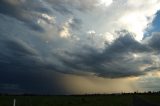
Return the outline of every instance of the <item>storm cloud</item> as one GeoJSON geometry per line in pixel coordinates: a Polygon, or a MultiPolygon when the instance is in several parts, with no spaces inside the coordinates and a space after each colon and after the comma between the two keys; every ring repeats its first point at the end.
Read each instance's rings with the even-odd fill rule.
{"type": "MultiPolygon", "coordinates": [[[[122,36],[118,38],[112,43],[108,45],[106,43],[106,46],[104,50],[100,52],[95,49],[91,47],[83,47],[83,51],[82,49],[80,49],[74,53],[70,53],[69,51],[64,52],[65,56],[66,54],[65,58],[63,54],[60,58],[60,59],[66,67],[69,67],[69,74],[73,69],[73,74],[77,70],[84,72],[88,72],[87,71],[98,76],[102,77],[106,77],[113,78],[120,77],[139,76],[143,75],[147,73],[147,69],[143,70],[140,70],[141,66],[148,65],[152,65],[153,61],[152,59],[148,59],[148,62],[145,55],[150,55],[154,54],[155,50],[154,51],[155,47],[150,45],[152,45],[152,43],[146,44],[140,43],[133,38],[132,34],[127,32],[123,32],[124,36],[122,36]]],[[[152,38],[147,42],[154,42],[154,39],[152,38]]],[[[157,35],[153,35],[153,37],[155,36],[157,35]]]]}
{"type": "Polygon", "coordinates": [[[68,92],[64,90],[63,84],[60,85],[62,74],[70,75],[91,76],[113,79],[144,76],[150,73],[159,71],[160,63],[159,53],[160,49],[160,33],[155,31],[146,36],[145,35],[146,29],[151,27],[150,25],[156,16],[156,12],[160,9],[159,6],[160,2],[158,1],[150,2],[142,1],[140,2],[136,0],[135,2],[122,0],[123,1],[116,0],[108,2],[101,2],[97,0],[67,0],[63,1],[59,0],[1,0],[0,3],[0,91],[6,92],[7,90],[19,92],[38,93],[52,93],[63,94],[68,92]],[[44,90],[48,88],[47,92],[44,90]]]}

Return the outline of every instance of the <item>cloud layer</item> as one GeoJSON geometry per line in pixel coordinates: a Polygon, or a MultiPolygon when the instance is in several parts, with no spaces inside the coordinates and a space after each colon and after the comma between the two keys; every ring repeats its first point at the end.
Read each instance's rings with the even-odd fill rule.
{"type": "Polygon", "coordinates": [[[139,1],[127,0],[115,0],[108,2],[104,0],[99,1],[97,0],[42,0],[0,0],[0,42],[0,72],[2,77],[0,77],[2,85],[8,84],[17,84],[16,87],[20,89],[28,89],[28,91],[32,92],[31,88],[27,88],[20,80],[24,80],[23,82],[28,85],[27,80],[33,80],[31,86],[40,81],[34,78],[41,79],[42,76],[46,81],[41,80],[35,88],[44,84],[44,89],[51,85],[50,80],[52,80],[53,85],[56,85],[50,88],[56,92],[61,86],[57,80],[55,73],[82,75],[96,76],[106,78],[116,78],[133,77],[146,75],[151,72],[158,72],[160,65],[159,53],[160,49],[159,44],[160,36],[160,32],[155,32],[146,37],[145,34],[147,30],[146,29],[151,27],[152,22],[156,16],[156,12],[160,9],[160,2],[157,0],[143,0],[139,1]],[[51,79],[51,74],[55,78],[51,79]],[[13,79],[13,83],[9,82],[13,79]],[[13,77],[18,76],[20,77],[13,77]]]}

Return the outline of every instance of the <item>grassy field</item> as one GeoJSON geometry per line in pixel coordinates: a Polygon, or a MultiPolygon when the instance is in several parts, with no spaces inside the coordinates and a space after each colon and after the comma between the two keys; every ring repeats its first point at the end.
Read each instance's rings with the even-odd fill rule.
{"type": "Polygon", "coordinates": [[[159,95],[153,94],[155,95],[152,94],[148,95],[150,94],[146,94],[144,95],[140,95],[138,96],[146,100],[147,101],[158,104],[160,104],[160,93],[159,95]]]}
{"type": "MultiPolygon", "coordinates": [[[[131,94],[126,94],[124,95],[98,95],[78,96],[0,96],[0,106],[12,106],[13,104],[13,100],[15,97],[16,101],[16,106],[132,106],[132,100],[135,95],[131,94]]],[[[159,103],[160,105],[160,95],[152,95],[146,94],[148,95],[136,95],[139,97],[151,102],[159,103]]]]}

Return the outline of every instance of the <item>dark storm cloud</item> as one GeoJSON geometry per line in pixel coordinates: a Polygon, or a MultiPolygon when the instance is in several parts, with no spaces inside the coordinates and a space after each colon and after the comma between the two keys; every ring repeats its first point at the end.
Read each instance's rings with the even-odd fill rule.
{"type": "MultiPolygon", "coordinates": [[[[0,3],[0,68],[0,91],[8,91],[39,93],[53,93],[55,94],[66,93],[65,89],[59,84],[60,80],[59,78],[61,77],[59,73],[72,74],[89,74],[101,77],[108,78],[115,78],[124,77],[139,76],[144,75],[148,72],[158,69],[158,66],[152,66],[154,60],[152,57],[148,58],[147,55],[150,54],[158,55],[154,52],[160,51],[159,42],[160,38],[160,34],[156,33],[145,39],[140,43],[133,38],[134,34],[130,33],[126,30],[116,32],[117,39],[110,43],[105,41],[105,47],[100,50],[94,47],[94,40],[101,41],[97,39],[100,37],[95,30],[92,34],[98,38],[88,39],[87,36],[86,31],[90,30],[90,28],[85,28],[85,25],[83,21],[90,22],[89,11],[90,11],[92,15],[92,11],[95,7],[96,0],[28,0],[1,0],[0,3]],[[62,32],[65,34],[69,34],[69,37],[63,38],[58,34],[62,32]],[[152,65],[150,67],[140,70],[142,65],[152,65]],[[83,15],[87,14],[87,19],[79,17],[80,15],[85,16],[83,15]],[[139,56],[138,58],[134,55],[136,54],[139,56]],[[54,17],[56,22],[54,24],[54,17]],[[41,33],[35,31],[37,31],[43,32],[41,33]],[[147,43],[145,41],[146,39],[147,43]]],[[[92,22],[96,21],[91,19],[91,23],[92,22]]],[[[99,41],[99,46],[101,43],[99,41]]]]}
{"type": "Polygon", "coordinates": [[[83,47],[83,49],[79,49],[82,51],[76,51],[78,52],[74,53],[65,52],[66,55],[69,55],[70,58],[60,57],[59,58],[63,63],[65,65],[70,68],[68,70],[75,72],[77,70],[83,71],[86,72],[92,72],[96,74],[97,76],[113,78],[120,77],[122,77],[137,76],[145,74],[145,72],[139,71],[138,66],[139,68],[139,64],[135,63],[137,62],[129,58],[131,53],[141,53],[150,51],[149,47],[148,47],[145,45],[141,44],[134,39],[130,33],[126,32],[125,32],[124,36],[120,37],[117,39],[111,44],[107,46],[103,52],[99,52],[96,50],[90,47],[83,47]]]}
{"type": "Polygon", "coordinates": [[[22,24],[21,24],[15,19],[9,18],[5,15],[2,19],[2,16],[0,20],[1,25],[0,30],[0,82],[0,92],[19,93],[25,93],[54,94],[66,94],[66,92],[62,85],[58,82],[60,82],[60,76],[59,74],[54,72],[54,64],[50,65],[49,63],[42,60],[42,49],[40,52],[40,47],[44,47],[45,45],[41,39],[38,39],[39,36],[34,35],[34,33],[22,24]],[[48,69],[52,69],[51,71],[48,69]],[[33,33],[28,33],[31,32],[33,33]]]}
{"type": "Polygon", "coordinates": [[[123,30],[117,33],[122,35],[113,42],[114,43],[108,44],[106,42],[106,46],[102,53],[101,52],[94,48],[86,45],[82,46],[78,46],[77,50],[73,52],[66,50],[59,52],[55,52],[53,53],[53,57],[57,59],[61,64],[62,65],[57,65],[55,61],[48,63],[42,63],[41,66],[45,68],[43,69],[48,69],[63,73],[71,74],[75,74],[88,73],[88,72],[93,73],[97,76],[111,78],[127,77],[134,76],[139,76],[144,75],[148,72],[153,71],[153,67],[154,67],[154,70],[158,69],[158,67],[153,66],[140,71],[141,70],[139,70],[142,65],[150,65],[153,63],[152,58],[147,59],[147,57],[143,56],[136,59],[133,56],[133,54],[139,54],[148,55],[148,53],[153,53],[155,49],[153,48],[155,48],[151,42],[155,42],[153,38],[154,38],[155,34],[152,35],[148,42],[150,42],[149,44],[141,43],[140,43],[133,38],[133,34],[123,30]]]}
{"type": "Polygon", "coordinates": [[[6,44],[6,49],[7,47],[10,51],[8,52],[13,53],[14,56],[21,56],[32,55],[36,55],[36,50],[35,50],[27,45],[24,41],[18,40],[12,40],[5,42],[6,44]]]}
{"type": "MultiPolygon", "coordinates": [[[[71,74],[76,74],[88,72],[94,73],[97,76],[111,78],[127,77],[144,75],[147,71],[147,69],[143,71],[140,71],[139,68],[141,65],[146,64],[146,63],[146,59],[142,59],[141,63],[139,60],[134,60],[134,58],[132,58],[132,54],[135,53],[145,53],[152,52],[153,48],[155,48],[154,43],[156,43],[157,38],[153,38],[158,35],[153,34],[151,38],[149,40],[150,44],[144,44],[140,43],[133,38],[133,34],[128,32],[124,30],[118,32],[117,33],[120,37],[117,38],[113,43],[109,44],[106,43],[105,49],[101,52],[94,48],[86,45],[82,46],[82,45],[77,46],[77,51],[66,51],[55,54],[55,51],[52,56],[48,57],[52,59],[52,61],[48,62],[49,61],[44,61],[42,55],[41,56],[43,49],[39,51],[39,48],[34,48],[28,43],[26,43],[26,41],[19,38],[7,38],[2,42],[1,43],[1,57],[0,55],[1,60],[1,64],[3,64],[0,69],[7,70],[26,70],[35,71],[42,70],[42,74],[46,70],[52,70],[58,72],[66,73],[71,74]],[[55,60],[59,60],[58,61],[61,65],[57,65],[57,61],[55,60]]],[[[44,54],[45,58],[50,54],[48,50],[47,45],[42,47],[47,50],[45,50],[46,54],[44,54]]],[[[78,23],[80,22],[78,21],[74,21],[78,23]]],[[[42,44],[42,41],[38,41],[41,42],[42,44]]],[[[147,62],[148,63],[147,64],[151,62],[147,62]]],[[[35,41],[34,44],[36,43],[35,41]]]]}
{"type": "Polygon", "coordinates": [[[17,63],[18,64],[9,64],[1,63],[0,66],[1,70],[0,79],[0,85],[1,83],[0,90],[2,92],[20,93],[31,93],[36,94],[34,93],[41,94],[65,94],[67,93],[63,87],[59,82],[60,79],[58,78],[60,77],[59,74],[53,73],[55,72],[45,70],[45,71],[39,68],[34,67],[22,66],[21,65],[17,63]],[[6,88],[5,84],[9,85],[8,88],[6,88]],[[12,87],[10,85],[16,85],[12,87]]]}
{"type": "Polygon", "coordinates": [[[118,34],[122,36],[118,38],[114,41],[115,42],[110,45],[109,46],[109,47],[105,50],[110,51],[114,53],[123,53],[134,52],[132,53],[141,52],[145,52],[149,51],[149,48],[145,45],[142,44],[135,40],[133,36],[134,36],[134,34],[127,32],[129,31],[123,30],[117,33],[118,34]]]}
{"type": "Polygon", "coordinates": [[[153,34],[150,39],[149,42],[149,46],[153,49],[157,51],[160,51],[160,41],[159,43],[160,39],[160,33],[156,32],[158,33],[153,33],[153,34]]]}
{"type": "Polygon", "coordinates": [[[2,43],[3,42],[0,43],[1,47],[0,54],[0,84],[1,84],[0,88],[0,92],[5,92],[9,91],[11,93],[29,93],[48,94],[63,94],[67,93],[63,88],[63,86],[59,84],[60,79],[59,78],[59,74],[54,72],[53,69],[54,69],[52,64],[51,70],[52,68],[52,71],[49,71],[50,67],[50,65],[43,62],[39,60],[39,54],[38,56],[37,51],[24,42],[17,40],[13,40],[6,41],[2,43]]]}

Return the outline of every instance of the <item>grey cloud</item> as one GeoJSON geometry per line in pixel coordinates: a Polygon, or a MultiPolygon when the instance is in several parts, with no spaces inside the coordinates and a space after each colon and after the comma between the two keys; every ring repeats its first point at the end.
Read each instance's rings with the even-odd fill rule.
{"type": "MultiPolygon", "coordinates": [[[[53,0],[45,0],[47,1],[39,0],[35,1],[29,0],[26,1],[16,0],[11,1],[7,0],[1,0],[0,3],[0,13],[11,17],[16,19],[22,22],[27,26],[32,29],[37,31],[44,32],[45,30],[45,28],[43,26],[39,25],[38,20],[41,19],[48,23],[49,24],[53,25],[53,23],[50,23],[49,20],[43,17],[41,17],[42,14],[46,14],[49,16],[54,16],[54,14],[58,14],[58,16],[60,12],[61,16],[60,18],[67,16],[74,16],[76,13],[76,11],[84,11],[89,9],[90,8],[94,8],[94,3],[96,3],[96,0],[94,1],[89,0],[85,1],[81,1],[75,0],[77,1],[69,0],[65,1],[53,0]]],[[[74,23],[76,23],[80,24],[81,22],[78,18],[74,18],[74,23]]],[[[78,28],[75,24],[71,24],[71,26],[78,29],[78,28]]]]}
{"type": "Polygon", "coordinates": [[[72,15],[72,9],[75,9],[80,11],[84,11],[93,10],[91,9],[95,8],[95,4],[97,3],[97,0],[86,0],[88,1],[84,0],[67,0],[63,1],[57,0],[47,0],[47,2],[51,3],[56,7],[53,7],[53,8],[62,13],[69,13],[70,14],[71,13],[72,15]]]}
{"type": "Polygon", "coordinates": [[[81,25],[83,24],[82,20],[81,20],[77,18],[73,18],[72,21],[72,23],[70,23],[70,27],[73,29],[80,30],[82,26],[81,25]]]}
{"type": "Polygon", "coordinates": [[[160,51],[160,46],[159,46],[160,44],[159,40],[160,42],[160,33],[153,33],[151,37],[149,38],[149,42],[148,42],[150,47],[155,50],[158,51],[160,51]]]}
{"type": "Polygon", "coordinates": [[[153,60],[151,56],[149,59],[148,55],[155,55],[154,53],[156,49],[154,49],[158,46],[156,45],[157,43],[153,40],[154,36],[158,36],[153,34],[151,38],[148,40],[149,44],[141,43],[137,41],[132,37],[135,35],[126,31],[122,30],[120,33],[118,32],[117,34],[121,34],[119,38],[117,38],[114,42],[110,44],[106,44],[106,45],[105,49],[101,52],[94,48],[86,45],[82,46],[82,45],[77,48],[76,51],[72,51],[66,50],[53,55],[64,65],[61,65],[61,69],[57,68],[59,72],[71,74],[78,74],[82,72],[86,73],[88,72],[93,73],[97,76],[111,78],[127,77],[134,76],[139,76],[144,75],[149,72],[156,70],[154,69],[159,69],[158,67],[154,65],[154,58],[153,60]],[[147,66],[151,65],[151,67],[147,67],[143,69],[145,70],[140,70],[140,69],[143,65],[147,65],[147,66]],[[136,54],[140,57],[134,57],[134,54],[136,54]],[[153,45],[155,42],[156,47],[153,45]]]}
{"type": "MultiPolygon", "coordinates": [[[[31,7],[31,6],[28,2],[30,1],[25,1],[25,3],[21,2],[23,1],[12,1],[13,2],[12,4],[11,1],[10,1],[6,0],[1,0],[0,3],[0,13],[11,17],[15,18],[20,21],[24,22],[24,24],[28,26],[30,28],[37,31],[43,32],[45,30],[39,25],[38,25],[37,20],[39,17],[33,12],[35,11],[33,7],[31,7]],[[18,4],[14,4],[14,3],[15,2],[18,4]]],[[[38,6],[38,1],[37,4],[38,6]]]]}
{"type": "MultiPolygon", "coordinates": [[[[82,46],[81,42],[73,43],[77,45],[70,44],[70,40],[64,40],[57,39],[56,43],[52,42],[48,45],[53,45],[52,48],[57,46],[58,42],[62,41],[65,45],[64,49],[61,43],[60,49],[61,47],[63,51],[58,52],[54,48],[53,51],[52,51],[48,50],[51,48],[47,45],[43,44],[43,41],[39,40],[38,46],[33,47],[30,45],[36,45],[36,42],[31,42],[31,44],[27,43],[25,39],[23,40],[16,38],[17,39],[9,38],[12,40],[8,40],[3,42],[0,42],[7,47],[7,50],[4,50],[1,54],[3,53],[1,62],[4,64],[5,63],[12,63],[16,65],[19,64],[21,67],[26,68],[24,67],[32,68],[31,70],[35,69],[36,70],[53,70],[53,71],[65,73],[70,74],[78,74],[82,72],[84,73],[87,72],[93,73],[97,76],[103,77],[114,78],[122,77],[137,76],[144,75],[144,74],[149,71],[140,71],[139,69],[141,65],[146,64],[152,64],[152,62],[143,62],[147,60],[142,57],[142,61],[136,60],[132,57],[133,52],[134,53],[143,53],[152,52],[152,50],[153,46],[148,46],[148,45],[137,42],[133,37],[134,35],[124,30],[121,31],[116,33],[120,35],[120,37],[116,39],[113,43],[109,44],[107,44],[102,52],[93,47],[91,47],[85,44],[82,46]],[[67,46],[73,46],[70,48],[65,48],[65,47],[69,47],[67,46]],[[4,53],[8,53],[7,55],[4,53]],[[53,55],[51,55],[52,53],[53,52],[53,55]]],[[[152,40],[150,40],[150,42],[155,42],[152,40]]]]}
{"type": "Polygon", "coordinates": [[[75,72],[77,71],[75,70],[79,70],[81,71],[95,73],[95,75],[103,77],[107,77],[112,78],[120,77],[137,76],[145,74],[145,72],[139,71],[138,67],[140,67],[141,63],[135,63],[138,61],[133,61],[133,59],[128,59],[132,53],[139,53],[146,52],[150,50],[146,45],[141,44],[134,39],[130,33],[125,33],[125,35],[117,39],[111,44],[107,46],[107,45],[103,52],[100,52],[93,48],[89,47],[81,47],[84,49],[79,49],[82,51],[78,51],[75,53],[66,52],[64,53],[68,56],[64,57],[59,56],[60,61],[67,67],[69,67],[68,71],[69,70],[75,72]]]}
{"type": "Polygon", "coordinates": [[[126,35],[124,37],[120,37],[114,41],[114,43],[110,45],[108,49],[111,49],[108,51],[114,51],[114,53],[129,52],[136,52],[134,53],[139,52],[145,52],[149,51],[149,48],[145,45],[142,44],[138,42],[133,38],[134,34],[127,32],[123,32],[123,35],[126,35]]]}
{"type": "MultiPolygon", "coordinates": [[[[148,72],[155,70],[159,66],[154,66],[154,59],[146,57],[149,55],[158,55],[153,53],[160,50],[159,45],[160,35],[157,33],[148,38],[147,43],[139,42],[134,39],[134,34],[130,33],[126,30],[123,30],[116,32],[119,37],[111,43],[106,42],[105,46],[102,51],[102,49],[98,49],[93,46],[97,45],[89,39],[87,37],[86,31],[91,30],[87,28],[84,28],[84,31],[81,31],[85,20],[78,16],[79,12],[82,17],[84,12],[92,11],[95,7],[94,7],[97,0],[67,0],[63,1],[59,0],[26,0],[24,4],[22,1],[18,0],[12,1],[16,3],[9,2],[9,0],[0,0],[0,11],[1,15],[0,22],[1,24],[0,31],[1,32],[0,37],[0,84],[4,85],[4,88],[0,86],[0,89],[5,89],[6,84],[16,85],[15,89],[18,89],[27,92],[44,92],[48,87],[47,93],[49,92],[56,93],[61,92],[65,92],[63,88],[59,83],[59,75],[55,74],[55,72],[69,74],[86,74],[91,73],[96,76],[108,78],[115,78],[124,77],[139,76],[144,75],[148,72]],[[66,22],[69,22],[65,20],[73,18],[72,22],[67,26],[71,32],[71,37],[66,38],[62,38],[58,35],[60,30],[62,25],[66,22]],[[52,26],[47,32],[40,33],[29,29],[27,27],[35,30],[42,31],[48,28],[49,24],[53,24],[46,18],[41,16],[44,14],[51,16],[55,16],[59,25],[55,27],[52,26]],[[37,19],[41,19],[48,24],[44,27],[37,23],[37,19]],[[144,65],[148,65],[153,66],[142,70],[139,69],[144,65]],[[133,57],[135,53],[140,57],[133,57]],[[75,40],[76,35],[80,39],[75,40]],[[76,16],[76,12],[78,12],[76,16]]],[[[96,40],[101,36],[94,34],[96,42],[102,41],[101,45],[104,40],[96,40]]],[[[89,17],[87,15],[87,21],[89,21],[89,17]]],[[[85,23],[89,27],[88,23],[85,23]]]]}
{"type": "Polygon", "coordinates": [[[24,25],[20,23],[15,19],[9,18],[6,16],[0,18],[1,27],[0,28],[1,35],[0,33],[0,92],[21,93],[25,93],[54,94],[66,94],[67,92],[64,88],[60,83],[60,76],[59,74],[54,72],[54,66],[52,63],[52,68],[49,63],[44,60],[43,61],[43,56],[44,52],[49,52],[48,50],[44,50],[43,48],[47,49],[49,48],[44,48],[47,46],[45,42],[40,38],[39,39],[40,35],[37,35],[32,31],[28,29],[24,25]],[[48,70],[51,69],[53,70],[48,70]],[[11,86],[14,85],[16,86],[11,86]]]}
{"type": "Polygon", "coordinates": [[[49,63],[45,63],[44,61],[41,61],[41,57],[37,52],[37,51],[24,41],[18,40],[14,40],[13,39],[11,40],[4,41],[0,43],[1,47],[0,54],[0,84],[1,84],[0,88],[0,92],[18,93],[31,93],[36,94],[34,93],[41,94],[67,94],[67,92],[59,82],[60,82],[60,77],[59,73],[55,73],[54,70],[54,65],[51,67],[49,63]],[[6,87],[6,83],[8,85],[15,85],[17,86],[10,87],[6,87]],[[51,71],[48,69],[52,69],[52,71],[51,71]]]}
{"type": "Polygon", "coordinates": [[[72,14],[74,13],[70,10],[63,4],[66,4],[62,2],[62,4],[60,1],[56,1],[56,2],[53,6],[52,8],[56,11],[64,15],[72,14]]]}
{"type": "Polygon", "coordinates": [[[18,56],[33,55],[37,55],[37,51],[27,45],[24,41],[18,40],[13,40],[5,42],[6,44],[6,48],[10,50],[9,52],[14,54],[14,56],[18,56]]]}
{"type": "Polygon", "coordinates": [[[149,68],[145,69],[146,72],[155,71],[156,70],[157,72],[157,69],[160,69],[160,67],[154,67],[156,66],[152,67],[154,66],[151,67],[147,67],[149,68]]]}
{"type": "Polygon", "coordinates": [[[36,50],[35,50],[27,45],[28,44],[12,41],[7,41],[9,42],[5,42],[4,46],[0,48],[3,49],[0,54],[1,63],[4,63],[2,64],[6,63],[7,66],[7,63],[9,68],[11,64],[12,65],[14,66],[15,64],[15,67],[20,67],[24,66],[28,67],[27,66],[31,68],[34,67],[35,67],[36,63],[40,63],[39,64],[41,63],[37,61],[39,60],[36,59],[38,55],[37,54],[36,50]]]}
{"type": "Polygon", "coordinates": [[[75,8],[76,8],[81,11],[89,11],[87,10],[91,11],[94,7],[95,9],[95,4],[99,1],[95,0],[86,0],[88,1],[84,0],[80,0],[82,1],[76,0],[71,0],[69,3],[75,8]]]}

